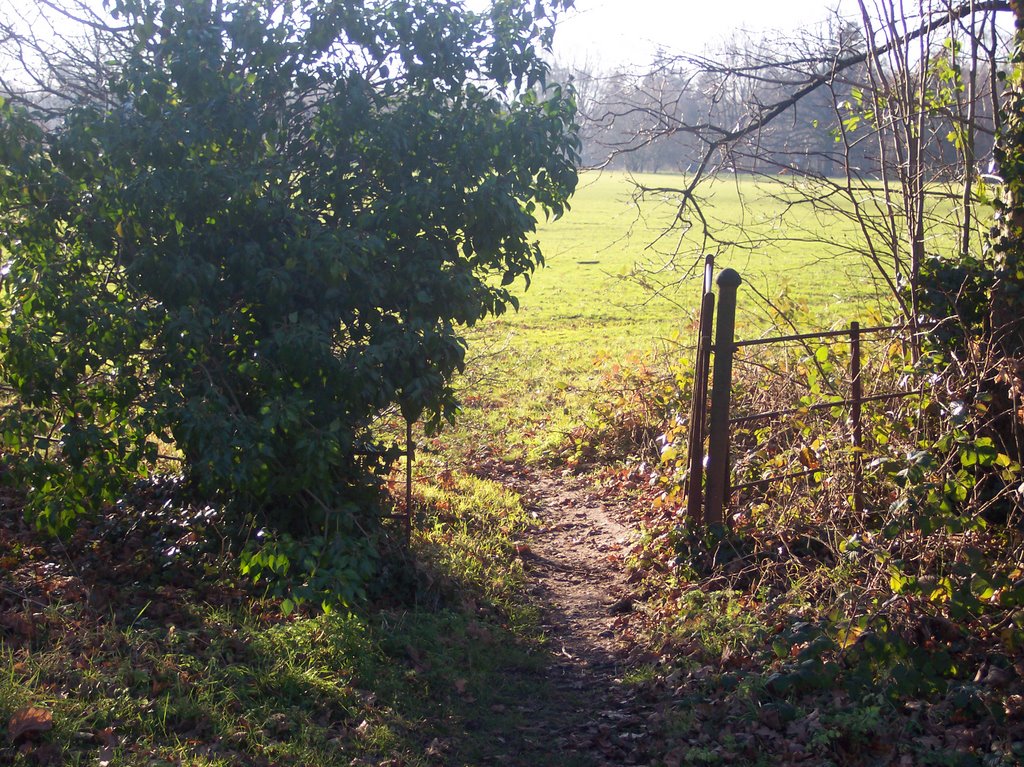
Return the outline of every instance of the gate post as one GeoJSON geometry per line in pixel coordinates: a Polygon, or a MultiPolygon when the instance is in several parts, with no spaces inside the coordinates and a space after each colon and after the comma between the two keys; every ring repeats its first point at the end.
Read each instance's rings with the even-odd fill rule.
{"type": "Polygon", "coordinates": [[[728,469],[729,443],[729,417],[733,355],[735,351],[734,338],[737,290],[742,281],[739,273],[732,269],[726,269],[719,274],[716,282],[719,287],[719,306],[714,347],[715,357],[711,397],[711,407],[709,433],[709,461],[707,475],[707,496],[704,518],[705,525],[722,527],[728,469]]]}
{"type": "Polygon", "coordinates": [[[712,288],[713,264],[714,256],[709,254],[705,258],[705,270],[699,320],[699,327],[692,394],[688,455],[689,473],[687,495],[687,518],[692,530],[701,523],[704,465],[704,444],[710,359],[712,344],[712,332],[715,298],[712,288]]]}

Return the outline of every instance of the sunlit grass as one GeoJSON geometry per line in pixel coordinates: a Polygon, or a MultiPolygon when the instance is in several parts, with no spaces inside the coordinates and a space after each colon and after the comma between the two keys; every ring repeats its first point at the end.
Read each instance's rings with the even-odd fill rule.
{"type": "MultiPolygon", "coordinates": [[[[635,182],[662,187],[682,186],[685,179],[675,176],[631,176],[609,173],[583,175],[571,209],[563,218],[542,224],[538,233],[547,264],[535,273],[516,313],[509,313],[470,332],[471,366],[463,385],[463,424],[446,439],[470,450],[483,434],[509,456],[540,460],[552,456],[566,434],[588,418],[599,379],[611,367],[653,355],[685,357],[694,342],[704,243],[696,227],[683,235],[663,236],[677,214],[677,200],[667,193],[638,203],[634,199],[635,182]],[[653,272],[651,280],[664,287],[656,294],[644,281],[645,272],[653,272]]],[[[795,207],[780,221],[782,185],[735,178],[709,185],[704,193],[704,211],[719,240],[735,239],[740,245],[716,248],[717,268],[737,268],[747,285],[740,288],[739,333],[755,333],[764,328],[773,312],[751,291],[751,286],[810,330],[883,317],[892,308],[880,299],[871,267],[862,260],[841,252],[844,239],[854,246],[861,234],[848,219],[825,220],[808,208],[795,207]],[[827,230],[830,247],[814,241],[813,233],[827,230]],[[763,238],[766,243],[751,250],[749,241],[763,238]],[[786,243],[766,241],[786,237],[786,243]]]]}
{"type": "MultiPolygon", "coordinates": [[[[496,752],[495,738],[531,724],[539,706],[572,694],[541,678],[547,659],[536,608],[524,595],[525,574],[514,544],[531,523],[518,497],[498,483],[454,471],[423,490],[408,572],[392,577],[384,603],[355,614],[296,612],[284,617],[275,601],[265,601],[224,581],[201,591],[227,604],[214,605],[190,591],[144,581],[125,587],[117,602],[100,612],[80,603],[53,604],[43,613],[0,613],[0,722],[31,705],[52,714],[52,729],[17,751],[8,742],[0,743],[0,763],[29,766],[58,752],[64,764],[191,765],[281,764],[332,767],[393,761],[413,767],[439,763],[481,764],[496,752]],[[21,614],[33,624],[8,637],[4,627],[20,625],[21,614]]],[[[538,753],[532,764],[565,765],[560,755],[538,753]]]]}

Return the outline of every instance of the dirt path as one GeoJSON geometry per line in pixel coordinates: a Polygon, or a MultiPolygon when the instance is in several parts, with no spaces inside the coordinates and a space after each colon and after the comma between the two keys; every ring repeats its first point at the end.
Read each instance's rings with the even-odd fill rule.
{"type": "Polygon", "coordinates": [[[531,584],[530,591],[543,611],[545,636],[553,659],[546,671],[545,688],[560,691],[550,699],[535,701],[539,731],[508,764],[525,765],[544,764],[600,766],[646,764],[651,703],[641,699],[622,679],[635,660],[635,650],[625,642],[616,629],[616,618],[633,608],[623,561],[632,533],[619,519],[619,510],[603,501],[593,489],[577,478],[529,470],[520,470],[504,477],[505,484],[522,495],[524,504],[540,523],[529,535],[524,560],[531,584]],[[541,749],[530,748],[540,735],[541,749]]]}
{"type": "Polygon", "coordinates": [[[548,619],[545,628],[553,644],[561,645],[562,655],[586,668],[607,670],[618,666],[626,649],[617,639],[614,627],[614,617],[632,608],[622,558],[630,537],[629,531],[597,497],[577,480],[535,474],[535,483],[524,491],[524,500],[542,524],[532,533],[527,565],[533,584],[531,592],[545,605],[548,619]]]}

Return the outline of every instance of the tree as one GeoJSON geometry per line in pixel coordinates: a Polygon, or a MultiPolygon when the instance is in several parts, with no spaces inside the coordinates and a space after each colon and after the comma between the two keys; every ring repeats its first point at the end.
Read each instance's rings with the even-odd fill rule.
{"type": "Polygon", "coordinates": [[[105,85],[110,75],[107,62],[124,55],[123,45],[128,42],[124,29],[99,13],[91,0],[38,0],[34,3],[20,3],[15,0],[0,0],[0,94],[20,105],[31,107],[35,114],[58,120],[71,104],[103,101],[109,93],[105,85]]]}
{"type": "Polygon", "coordinates": [[[577,181],[573,94],[549,82],[542,52],[554,30],[545,4],[499,0],[483,15],[446,0],[367,3],[333,0],[114,0],[108,32],[118,41],[104,99],[81,99],[52,121],[43,110],[7,103],[0,116],[0,244],[4,257],[0,375],[14,395],[0,422],[10,464],[26,476],[41,524],[62,531],[81,513],[117,498],[134,479],[153,467],[161,441],[179,449],[190,484],[205,498],[228,505],[236,524],[297,534],[328,531],[364,546],[377,526],[378,514],[365,491],[381,468],[371,424],[393,404],[407,417],[436,425],[457,412],[450,382],[463,363],[461,328],[517,305],[512,286],[542,262],[533,234],[537,215],[560,216],[577,181]]]}
{"type": "MultiPolygon", "coordinates": [[[[996,33],[996,14],[1010,9],[1006,2],[945,2],[925,0],[908,7],[885,0],[862,5],[860,22],[838,19],[820,29],[752,46],[740,40],[716,57],[681,55],[663,57],[649,74],[687,84],[691,93],[662,97],[655,103],[639,85],[606,109],[607,119],[625,128],[607,133],[612,158],[652,153],[659,145],[688,143],[676,167],[688,174],[683,184],[638,185],[637,196],[674,196],[678,201],[675,231],[696,230],[703,251],[748,249],[758,253],[813,236],[824,257],[857,255],[870,264],[884,295],[910,323],[919,315],[920,274],[931,256],[941,255],[963,260],[965,253],[978,251],[984,229],[973,209],[988,191],[981,181],[981,169],[990,162],[999,93],[1000,42],[996,33]],[[737,239],[733,222],[717,222],[701,202],[708,180],[737,172],[762,176],[779,193],[781,216],[796,208],[812,210],[822,222],[845,218],[856,224],[856,237],[830,236],[850,229],[832,226],[802,232],[789,221],[766,222],[762,232],[747,230],[737,239]],[[927,249],[925,230],[932,242],[946,236],[957,245],[955,252],[940,254],[927,249]],[[698,109],[679,109],[680,103],[702,101],[698,109]]],[[[641,276],[644,280],[676,279],[661,263],[641,276]]]]}

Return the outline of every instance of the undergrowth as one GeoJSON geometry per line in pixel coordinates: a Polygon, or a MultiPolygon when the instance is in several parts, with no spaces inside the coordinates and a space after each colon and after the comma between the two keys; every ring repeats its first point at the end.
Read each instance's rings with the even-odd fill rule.
{"type": "Polygon", "coordinates": [[[503,704],[537,695],[555,695],[537,675],[523,677],[526,669],[542,670],[547,659],[537,636],[534,609],[522,597],[522,570],[514,542],[530,522],[517,498],[493,482],[451,473],[439,483],[423,490],[417,534],[400,575],[383,569],[374,600],[357,610],[324,612],[310,602],[283,610],[283,600],[238,577],[237,563],[211,546],[177,546],[178,541],[217,536],[210,527],[188,531],[183,519],[155,514],[130,523],[112,511],[73,539],[47,544],[23,520],[18,497],[7,494],[0,517],[0,721],[10,728],[0,742],[0,763],[16,765],[76,764],[159,765],[421,765],[480,762],[502,747],[496,736],[521,726],[534,712],[503,704]]]}
{"type": "MultiPolygon", "coordinates": [[[[965,383],[974,379],[926,354],[916,366],[898,337],[876,337],[865,347],[864,395],[903,392],[908,396],[864,403],[862,447],[852,448],[848,408],[838,403],[850,396],[849,353],[844,341],[800,345],[738,359],[733,390],[733,417],[795,408],[790,414],[738,423],[733,427],[728,525],[717,532],[694,524],[685,515],[690,382],[684,375],[657,378],[606,425],[649,418],[652,411],[636,402],[656,402],[660,411],[660,458],[600,470],[605,487],[633,495],[639,538],[629,558],[637,591],[647,598],[641,609],[618,619],[619,627],[653,649],[661,660],[656,682],[676,698],[668,726],[677,744],[666,760],[669,765],[729,763],[774,764],[811,760],[818,764],[1018,764],[1024,760],[1024,520],[1013,428],[997,395],[965,383]],[[863,512],[855,512],[853,462],[864,467],[863,512]]],[[[634,374],[624,372],[610,388],[609,402],[623,403],[618,394],[634,374]]],[[[634,445],[641,457],[647,441],[634,445]]]]}

